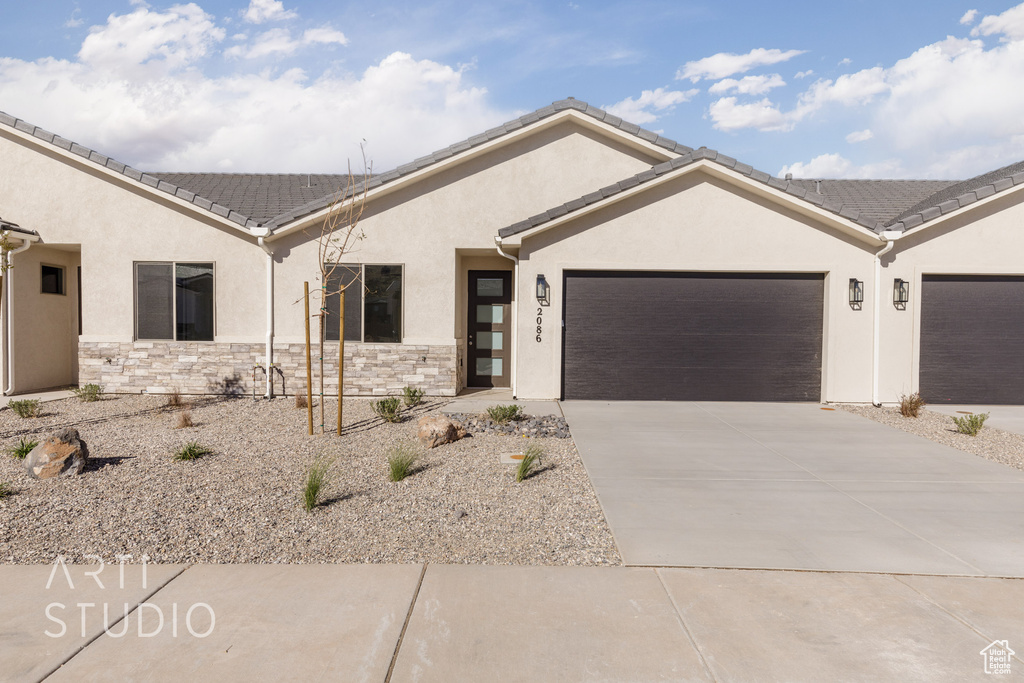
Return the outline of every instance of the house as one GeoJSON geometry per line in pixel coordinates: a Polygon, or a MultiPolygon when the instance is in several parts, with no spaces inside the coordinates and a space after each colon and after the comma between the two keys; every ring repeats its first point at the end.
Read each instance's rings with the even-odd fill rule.
{"type": "MultiPolygon", "coordinates": [[[[519,398],[665,399],[889,402],[919,389],[929,402],[1024,403],[1024,302],[1023,163],[964,181],[810,180],[776,178],[713,150],[687,147],[570,98],[347,188],[345,176],[145,173],[0,112],[0,229],[11,245],[3,299],[3,389],[9,394],[69,384],[97,383],[109,392],[216,392],[253,390],[253,367],[273,365],[274,393],[294,393],[305,388],[303,282],[319,287],[317,234],[336,200],[366,193],[360,240],[336,272],[349,287],[345,300],[345,395],[383,395],[416,385],[431,395],[452,396],[468,386],[509,386],[519,398]]],[[[336,393],[338,298],[328,297],[327,392],[336,393]]],[[[269,390],[257,371],[257,391],[269,390]]]]}

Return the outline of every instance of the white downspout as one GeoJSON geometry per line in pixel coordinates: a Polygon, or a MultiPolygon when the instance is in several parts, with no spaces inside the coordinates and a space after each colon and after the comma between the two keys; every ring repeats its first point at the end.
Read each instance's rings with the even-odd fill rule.
{"type": "Polygon", "coordinates": [[[6,379],[6,387],[3,393],[8,396],[13,392],[14,384],[13,324],[13,271],[11,259],[13,255],[27,250],[32,245],[31,241],[26,240],[22,245],[5,253],[3,258],[6,269],[4,273],[5,286],[4,297],[4,315],[5,319],[3,351],[5,355],[4,364],[6,379]]]}
{"type": "Polygon", "coordinates": [[[519,260],[518,258],[503,251],[502,246],[502,241],[500,236],[495,236],[494,240],[498,254],[512,261],[514,265],[513,278],[513,291],[515,294],[513,301],[512,316],[512,355],[510,373],[510,381],[513,397],[517,398],[518,344],[519,332],[518,328],[519,292],[518,288],[519,270],[519,260]]]}
{"type": "Polygon", "coordinates": [[[881,293],[881,258],[895,247],[895,241],[901,237],[902,233],[894,231],[883,231],[880,238],[887,244],[874,255],[874,275],[873,288],[874,294],[873,317],[873,343],[872,366],[872,402],[876,407],[881,405],[879,393],[880,375],[881,293]]]}
{"type": "Polygon", "coordinates": [[[273,342],[274,320],[274,252],[265,242],[265,237],[269,235],[269,230],[258,236],[258,244],[267,255],[266,264],[266,337],[265,341],[266,347],[265,353],[266,359],[267,386],[265,396],[268,400],[273,397],[272,387],[273,383],[273,342]]]}

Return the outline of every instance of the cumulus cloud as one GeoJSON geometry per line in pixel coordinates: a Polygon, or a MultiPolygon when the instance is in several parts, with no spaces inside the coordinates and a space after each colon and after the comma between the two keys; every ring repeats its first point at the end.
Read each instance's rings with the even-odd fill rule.
{"type": "Polygon", "coordinates": [[[958,22],[962,25],[969,25],[973,23],[979,11],[975,9],[971,9],[964,13],[958,22]]]}
{"type": "Polygon", "coordinates": [[[794,77],[798,79],[802,79],[814,75],[815,72],[812,70],[806,70],[804,71],[800,71],[796,73],[794,77]]]}
{"type": "Polygon", "coordinates": [[[673,110],[675,106],[688,101],[700,91],[693,89],[682,91],[668,90],[664,88],[659,88],[655,90],[644,90],[638,98],[629,97],[612,105],[603,107],[610,113],[632,123],[643,125],[657,120],[660,116],[673,110]]]}
{"type": "Polygon", "coordinates": [[[826,178],[830,179],[853,178],[863,178],[900,177],[906,174],[898,160],[886,160],[878,163],[859,166],[838,154],[833,153],[820,155],[807,162],[797,162],[790,165],[786,165],[781,168],[778,175],[782,177],[790,173],[796,178],[826,178]]]}
{"type": "Polygon", "coordinates": [[[247,9],[243,11],[242,16],[244,20],[250,23],[259,24],[271,21],[279,21],[298,17],[297,11],[291,10],[285,10],[283,3],[279,0],[251,0],[247,9]]]}
{"type": "Polygon", "coordinates": [[[709,89],[710,94],[722,94],[734,91],[740,94],[759,95],[778,87],[785,86],[785,82],[779,74],[747,76],[740,79],[727,78],[712,85],[709,89]]]}
{"type": "Polygon", "coordinates": [[[713,121],[713,127],[719,130],[732,131],[747,128],[753,128],[763,131],[775,131],[788,130],[792,128],[793,122],[766,98],[754,103],[739,103],[736,97],[726,97],[713,102],[709,108],[709,114],[713,121]]]}
{"type": "MultiPolygon", "coordinates": [[[[359,159],[358,141],[365,138],[374,167],[382,171],[512,118],[512,112],[497,110],[488,104],[486,90],[467,84],[463,70],[396,51],[358,73],[319,72],[283,66],[221,74],[221,45],[226,32],[195,5],[180,5],[161,12],[142,7],[126,15],[111,15],[104,25],[92,28],[75,60],[45,58],[35,61],[0,57],[0,109],[138,167],[150,171],[345,172],[348,158],[359,159]]],[[[301,37],[313,50],[325,42],[339,43],[342,37],[315,30],[301,37]]]]}
{"type": "Polygon", "coordinates": [[[864,130],[851,132],[845,137],[847,143],[854,144],[866,141],[871,139],[874,137],[873,133],[869,128],[864,130]]]}
{"type": "Polygon", "coordinates": [[[745,54],[719,53],[694,61],[685,63],[677,72],[676,79],[681,80],[687,79],[695,83],[703,79],[718,80],[737,74],[746,72],[757,67],[775,64],[787,61],[806,52],[802,50],[787,50],[756,48],[745,54]]]}
{"type": "Polygon", "coordinates": [[[985,16],[977,27],[971,30],[971,36],[986,36],[1000,34],[1003,41],[1018,41],[1024,38],[1024,5],[1018,5],[998,15],[985,16]]]}
{"type": "Polygon", "coordinates": [[[233,46],[224,51],[225,56],[253,59],[274,55],[279,56],[293,54],[303,47],[319,44],[324,45],[345,45],[349,42],[343,33],[329,27],[322,27],[306,30],[299,38],[294,38],[290,30],[283,28],[270,29],[258,35],[251,44],[246,45],[242,44],[233,46]]]}

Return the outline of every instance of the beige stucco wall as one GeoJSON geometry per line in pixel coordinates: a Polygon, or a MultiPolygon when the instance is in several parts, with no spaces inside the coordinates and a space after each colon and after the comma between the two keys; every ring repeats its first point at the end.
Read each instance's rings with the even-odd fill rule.
{"type": "Polygon", "coordinates": [[[855,311],[848,305],[848,282],[852,276],[870,284],[873,248],[862,240],[845,235],[735,185],[696,171],[534,236],[525,238],[520,251],[520,319],[532,322],[537,308],[533,291],[537,273],[543,273],[551,286],[551,305],[545,309],[542,342],[536,342],[535,324],[520,324],[517,395],[522,398],[557,398],[560,392],[562,277],[565,269],[792,272],[825,273],[823,401],[870,401],[872,328],[869,286],[863,310],[855,311]]]}
{"type": "MultiPolygon", "coordinates": [[[[464,313],[465,269],[478,266],[459,262],[462,256],[496,255],[486,262],[502,269],[511,269],[511,262],[497,257],[493,239],[501,228],[648,168],[660,159],[635,150],[569,120],[510,143],[369,202],[359,226],[365,236],[343,260],[373,264],[399,264],[403,266],[404,343],[409,344],[452,344],[461,339],[464,313]]],[[[306,280],[314,291],[318,285],[316,225],[306,231],[270,240],[278,256],[276,268],[276,336],[283,342],[297,342],[303,338],[302,291],[306,280]]]]}
{"type": "Polygon", "coordinates": [[[1024,275],[1024,191],[1011,191],[982,205],[970,207],[936,224],[927,224],[907,232],[883,259],[881,326],[883,351],[880,357],[880,397],[883,402],[894,402],[902,395],[917,391],[919,387],[921,279],[924,274],[987,274],[1024,275]],[[898,277],[910,282],[910,300],[905,310],[897,310],[892,303],[893,280],[898,277]]]}

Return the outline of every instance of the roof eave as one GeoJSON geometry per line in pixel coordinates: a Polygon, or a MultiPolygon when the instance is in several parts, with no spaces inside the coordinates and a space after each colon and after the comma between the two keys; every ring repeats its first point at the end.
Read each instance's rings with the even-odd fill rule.
{"type": "Polygon", "coordinates": [[[889,230],[898,230],[907,235],[916,234],[944,224],[950,220],[961,216],[994,201],[1008,197],[1024,189],[1024,184],[1018,184],[1000,191],[958,206],[933,217],[926,219],[922,216],[932,210],[941,211],[938,205],[907,217],[886,227],[889,230]]]}

